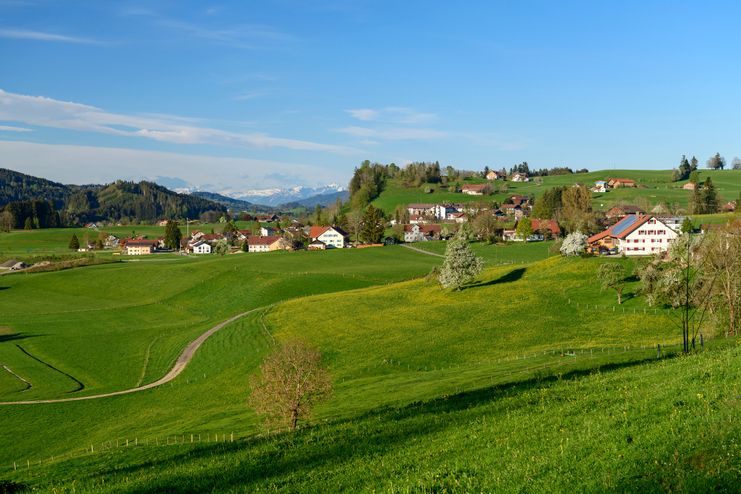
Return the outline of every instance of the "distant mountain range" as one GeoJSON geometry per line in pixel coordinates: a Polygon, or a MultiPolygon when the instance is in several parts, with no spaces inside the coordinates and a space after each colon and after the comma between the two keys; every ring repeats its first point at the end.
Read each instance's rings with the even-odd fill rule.
{"type": "Polygon", "coordinates": [[[194,196],[209,200],[222,205],[232,211],[244,211],[265,213],[274,211],[276,208],[269,206],[265,206],[238,199],[236,199],[217,193],[202,191],[195,191],[190,194],[194,196]]]}
{"type": "Polygon", "coordinates": [[[327,205],[333,203],[338,193],[345,193],[344,197],[347,197],[345,188],[336,184],[331,184],[323,187],[308,187],[298,186],[290,188],[280,188],[262,189],[242,191],[236,190],[225,190],[219,191],[220,194],[226,196],[236,199],[262,205],[277,207],[291,203],[305,205],[304,200],[309,200],[310,205],[314,206],[318,200],[321,205],[327,205]],[[330,201],[325,204],[320,201],[330,201]]]}

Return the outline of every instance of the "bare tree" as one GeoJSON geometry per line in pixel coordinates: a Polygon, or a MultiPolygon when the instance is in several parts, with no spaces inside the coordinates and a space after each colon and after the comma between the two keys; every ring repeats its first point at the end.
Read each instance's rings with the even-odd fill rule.
{"type": "Polygon", "coordinates": [[[706,241],[704,253],[706,257],[706,277],[715,280],[710,298],[711,310],[717,316],[725,330],[725,336],[737,335],[741,309],[741,220],[737,220],[712,233],[706,241]]]}
{"type": "Polygon", "coordinates": [[[262,415],[267,426],[286,427],[290,430],[295,430],[299,421],[310,417],[313,406],[316,402],[330,395],[332,388],[330,375],[322,365],[320,352],[301,341],[295,340],[284,343],[278,350],[266,357],[260,367],[260,374],[251,377],[251,392],[248,402],[258,415],[262,415]]]}

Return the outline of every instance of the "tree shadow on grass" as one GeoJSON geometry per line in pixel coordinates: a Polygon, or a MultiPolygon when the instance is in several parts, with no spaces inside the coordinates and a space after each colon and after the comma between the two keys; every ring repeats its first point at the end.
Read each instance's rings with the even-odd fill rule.
{"type": "Polygon", "coordinates": [[[21,340],[40,336],[42,335],[34,334],[14,333],[12,334],[0,335],[0,343],[10,341],[21,340]]]}
{"type": "Polygon", "coordinates": [[[483,282],[472,283],[462,287],[462,291],[467,289],[483,287],[506,283],[514,282],[520,280],[523,276],[526,271],[526,268],[517,268],[495,279],[483,282]]]}
{"type": "Polygon", "coordinates": [[[1,286],[0,287],[0,291],[7,290],[11,287],[1,286]]]}

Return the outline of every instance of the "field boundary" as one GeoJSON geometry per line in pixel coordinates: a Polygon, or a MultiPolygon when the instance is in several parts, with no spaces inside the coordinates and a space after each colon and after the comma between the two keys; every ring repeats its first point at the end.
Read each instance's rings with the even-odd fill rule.
{"type": "Polygon", "coordinates": [[[24,354],[32,359],[57,372],[61,374],[70,379],[77,384],[77,388],[68,393],[73,393],[81,391],[85,389],[85,385],[80,381],[73,376],[61,370],[46,362],[31,354],[25,349],[18,344],[14,345],[24,354]]]}
{"type": "Polygon", "coordinates": [[[33,400],[6,402],[0,402],[0,406],[21,405],[49,404],[98,399],[129,394],[154,388],[170,382],[180,375],[185,369],[192,359],[196,352],[210,336],[226,326],[254,312],[268,308],[269,306],[265,306],[246,311],[238,314],[212,327],[190,342],[180,354],[172,368],[161,378],[151,383],[123,390],[93,395],[83,396],[68,398],[33,400]]]}

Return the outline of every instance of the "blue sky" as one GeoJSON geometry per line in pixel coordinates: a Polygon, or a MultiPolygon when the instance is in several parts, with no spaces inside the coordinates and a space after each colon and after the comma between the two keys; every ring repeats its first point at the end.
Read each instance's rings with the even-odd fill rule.
{"type": "Polygon", "coordinates": [[[226,191],[281,186],[346,183],[355,167],[364,159],[388,163],[432,159],[464,169],[510,166],[523,160],[538,168],[564,164],[573,168],[672,168],[684,153],[704,161],[717,150],[728,159],[741,154],[741,69],[740,2],[661,1],[621,2],[486,1],[480,2],[285,0],[271,2],[101,1],[0,0],[0,166],[71,183],[104,182],[119,178],[175,177],[190,185],[226,191]]]}

